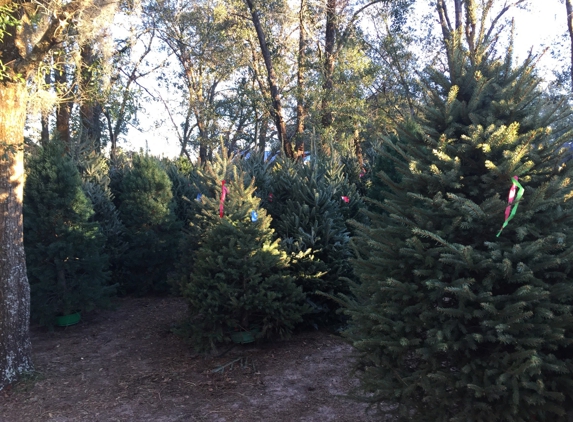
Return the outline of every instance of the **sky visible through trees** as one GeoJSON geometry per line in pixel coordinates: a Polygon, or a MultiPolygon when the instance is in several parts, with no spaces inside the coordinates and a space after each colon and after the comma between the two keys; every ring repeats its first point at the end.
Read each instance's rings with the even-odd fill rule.
{"type": "MultiPolygon", "coordinates": [[[[517,60],[525,59],[530,49],[535,53],[540,53],[548,46],[548,51],[543,55],[539,63],[539,68],[544,71],[548,78],[552,78],[551,69],[556,66],[556,60],[551,53],[557,54],[557,49],[564,50],[566,55],[567,43],[566,35],[567,25],[564,4],[558,0],[545,1],[533,0],[526,10],[512,8],[507,14],[515,18],[515,51],[517,60]]],[[[160,102],[149,101],[141,112],[139,127],[131,127],[126,138],[126,145],[136,150],[141,149],[146,150],[155,155],[164,155],[170,157],[175,157],[179,155],[181,147],[174,138],[176,137],[160,102]],[[161,116],[162,124],[158,124],[158,112],[161,116]]],[[[437,17],[433,6],[430,10],[424,2],[417,2],[415,17],[411,17],[410,26],[422,30],[421,22],[423,14],[429,14],[434,21],[436,32],[438,26],[437,17]]],[[[142,83],[151,90],[157,87],[157,81],[154,75],[150,75],[142,83]]],[[[162,90],[162,94],[165,98],[178,97],[181,93],[162,90]]],[[[363,18],[361,24],[366,27],[370,26],[368,18],[363,18]]],[[[159,58],[161,54],[157,53],[159,58]]]]}
{"type": "MultiPolygon", "coordinates": [[[[164,77],[162,82],[159,69],[139,78],[136,82],[143,94],[139,99],[139,109],[137,113],[137,121],[129,123],[127,133],[122,136],[118,146],[130,150],[143,150],[159,156],[175,157],[180,155],[181,147],[173,122],[177,118],[166,111],[166,105],[172,106],[181,101],[181,90],[167,88],[164,77]]],[[[526,9],[511,8],[506,15],[515,19],[515,56],[518,61],[523,60],[531,48],[535,55],[547,49],[540,59],[538,67],[549,79],[553,78],[552,71],[559,66],[556,56],[566,57],[568,53],[567,24],[564,4],[560,0],[542,1],[529,1],[526,9]]],[[[416,31],[421,35],[430,30],[438,34],[438,22],[434,7],[429,7],[427,2],[415,2],[415,11],[409,18],[408,25],[411,30],[416,31]]],[[[177,63],[172,54],[155,46],[145,60],[157,65],[167,64],[164,70],[175,70],[177,63]]],[[[114,33],[118,36],[124,36],[129,30],[130,23],[134,23],[134,17],[129,18],[119,13],[115,18],[114,33]]],[[[372,27],[371,17],[366,12],[360,20],[360,25],[367,30],[372,27]]],[[[33,137],[35,132],[39,130],[39,124],[31,120],[29,135],[33,137]]],[[[134,49],[133,61],[143,52],[144,47],[142,43],[134,49]]],[[[296,31],[289,35],[294,38],[299,37],[296,31]]],[[[299,7],[293,4],[293,10],[299,7]]]]}

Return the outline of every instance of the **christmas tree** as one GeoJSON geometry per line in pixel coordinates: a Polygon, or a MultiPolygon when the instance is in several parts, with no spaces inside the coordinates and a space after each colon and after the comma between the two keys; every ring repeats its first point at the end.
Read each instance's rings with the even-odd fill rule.
{"type": "Polygon", "coordinates": [[[121,263],[128,246],[125,240],[125,227],[119,216],[119,211],[114,202],[114,196],[110,187],[109,167],[107,159],[99,153],[94,151],[88,151],[75,157],[75,163],[79,170],[82,178],[82,189],[92,204],[94,211],[92,220],[98,222],[106,241],[104,249],[104,253],[109,257],[111,273],[111,282],[115,284],[123,279],[121,268],[121,263]]]}
{"type": "Polygon", "coordinates": [[[82,182],[77,169],[69,157],[65,155],[63,147],[54,141],[43,148],[38,148],[37,153],[28,160],[24,204],[24,224],[26,257],[31,293],[32,320],[49,326],[55,323],[55,317],[108,305],[110,294],[113,294],[114,287],[106,285],[109,277],[107,256],[102,253],[105,241],[98,223],[91,221],[94,212],[91,204],[82,190],[82,182]]]}
{"type": "Polygon", "coordinates": [[[356,299],[347,299],[347,314],[352,318],[345,334],[359,352],[358,368],[365,399],[395,410],[400,421],[565,421],[573,403],[573,290],[571,261],[573,249],[572,165],[564,160],[564,144],[572,138],[564,118],[570,111],[544,98],[530,58],[515,68],[510,57],[497,58],[487,46],[468,51],[457,43],[449,45],[449,71],[429,70],[425,82],[428,96],[422,115],[399,126],[397,142],[385,142],[394,151],[384,156],[393,162],[399,178],[380,172],[380,177],[388,187],[381,209],[368,213],[372,224],[359,226],[355,270],[361,281],[352,289],[356,299]]]}
{"type": "Polygon", "coordinates": [[[192,251],[194,266],[188,282],[183,289],[183,295],[188,300],[190,313],[187,334],[197,349],[202,350],[212,349],[220,343],[230,341],[231,332],[257,330],[259,337],[267,338],[288,335],[307,310],[301,289],[295,285],[287,270],[289,263],[288,256],[281,248],[270,227],[271,219],[260,205],[260,199],[254,195],[255,189],[253,181],[244,183],[245,176],[228,159],[218,157],[213,165],[208,163],[203,172],[205,182],[210,188],[204,190],[200,199],[200,211],[195,220],[196,226],[201,228],[199,250],[192,251]]]}
{"type": "Polygon", "coordinates": [[[173,209],[174,205],[170,179],[158,160],[150,156],[137,154],[133,158],[132,167],[123,177],[121,183],[120,204],[119,208],[120,216],[126,227],[126,239],[129,245],[124,255],[123,265],[124,279],[121,285],[124,293],[131,293],[142,295],[152,293],[166,293],[169,289],[167,277],[177,259],[179,247],[181,223],[177,221],[173,209]]]}
{"type": "Polygon", "coordinates": [[[337,304],[322,294],[334,295],[348,292],[348,282],[345,278],[353,277],[349,260],[351,253],[349,242],[350,237],[345,215],[354,216],[362,204],[355,187],[347,182],[342,171],[342,166],[329,159],[314,157],[311,161],[305,164],[286,159],[277,161],[271,170],[271,180],[267,187],[269,193],[265,199],[265,206],[273,218],[273,226],[282,241],[282,246],[294,258],[290,269],[297,282],[303,289],[314,312],[306,316],[306,320],[312,324],[332,322],[336,315],[337,304]]]}

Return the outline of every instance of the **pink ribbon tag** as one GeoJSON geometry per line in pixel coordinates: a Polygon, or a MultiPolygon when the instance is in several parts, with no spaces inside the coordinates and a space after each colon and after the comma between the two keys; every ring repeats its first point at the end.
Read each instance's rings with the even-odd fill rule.
{"type": "Polygon", "coordinates": [[[345,203],[349,203],[350,199],[349,201],[349,197],[345,196],[342,196],[341,198],[345,203]]]}
{"type": "MultiPolygon", "coordinates": [[[[514,183],[510,189],[508,197],[508,206],[506,207],[505,214],[505,220],[507,220],[510,214],[513,202],[515,198],[517,190],[517,187],[514,183]]],[[[513,179],[518,180],[518,176],[513,176],[513,179]]]]}
{"type": "Polygon", "coordinates": [[[223,218],[224,214],[224,203],[228,190],[226,186],[225,185],[225,180],[223,180],[222,183],[222,189],[220,201],[220,205],[219,212],[220,218],[223,218]]]}

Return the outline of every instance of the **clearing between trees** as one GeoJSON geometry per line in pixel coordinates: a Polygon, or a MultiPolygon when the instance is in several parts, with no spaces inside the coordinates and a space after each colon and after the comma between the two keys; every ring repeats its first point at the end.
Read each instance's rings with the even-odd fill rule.
{"type": "Polygon", "coordinates": [[[335,335],[319,331],[298,333],[288,340],[256,345],[237,345],[221,356],[209,357],[198,355],[178,337],[170,329],[185,317],[186,303],[180,298],[128,298],[119,300],[117,309],[96,311],[84,316],[80,324],[51,331],[42,328],[32,327],[33,356],[36,372],[0,392],[0,422],[81,421],[149,421],[160,422],[183,421],[322,421],[372,421],[376,419],[366,405],[344,397],[357,383],[350,373],[352,348],[335,335]]]}

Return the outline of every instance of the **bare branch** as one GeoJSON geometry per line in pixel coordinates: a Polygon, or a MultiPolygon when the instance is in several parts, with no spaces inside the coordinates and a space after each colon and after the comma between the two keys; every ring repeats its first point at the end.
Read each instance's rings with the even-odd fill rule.
{"type": "MultiPolygon", "coordinates": [[[[508,5],[507,2],[505,4],[503,8],[496,16],[493,20],[491,25],[486,35],[485,39],[487,40],[490,38],[493,31],[497,23],[510,8],[517,6],[527,1],[525,0],[518,0],[508,5]]],[[[565,0],[568,2],[571,0],[565,0]]]]}

